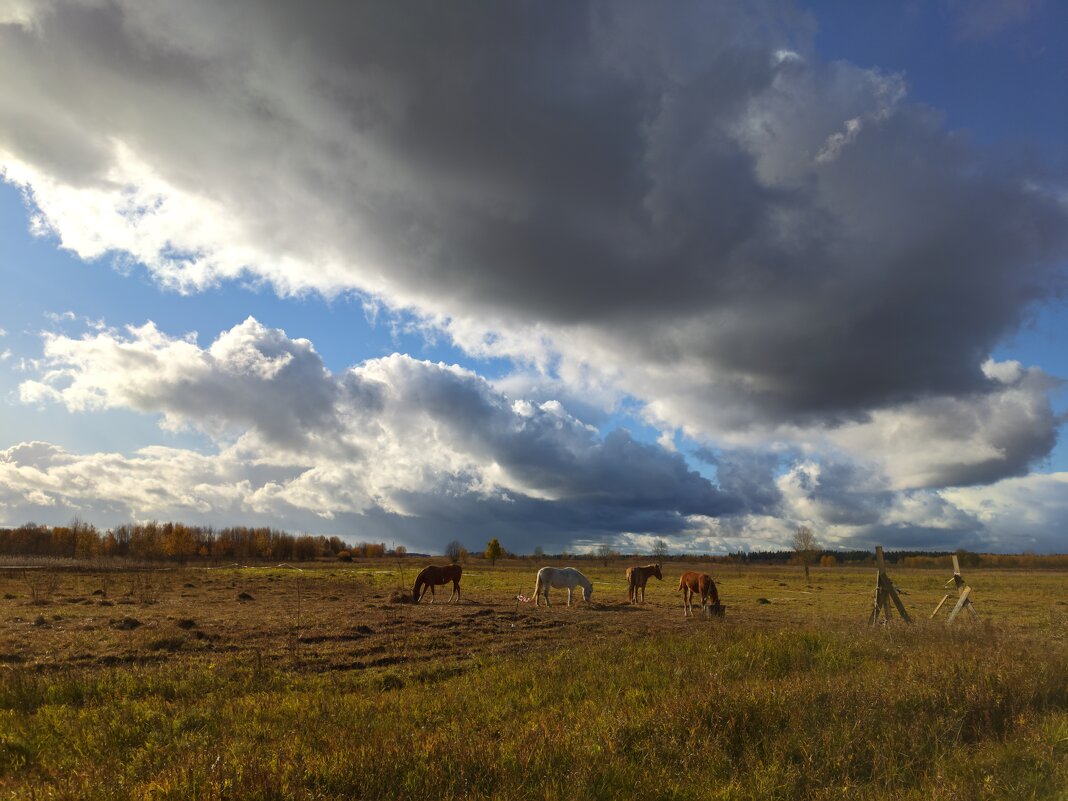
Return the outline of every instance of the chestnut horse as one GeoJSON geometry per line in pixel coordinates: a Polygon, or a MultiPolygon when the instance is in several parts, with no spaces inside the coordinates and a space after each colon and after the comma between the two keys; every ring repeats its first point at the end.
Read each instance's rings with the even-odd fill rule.
{"type": "Polygon", "coordinates": [[[431,565],[426,567],[417,575],[413,590],[413,602],[418,604],[428,587],[432,592],[432,604],[435,599],[434,585],[444,585],[449,581],[453,581],[453,593],[449,600],[450,602],[455,598],[458,602],[460,598],[460,581],[462,573],[462,567],[456,563],[443,566],[431,565]]]}
{"type": "Polygon", "coordinates": [[[686,572],[681,576],[679,587],[683,594],[684,616],[692,615],[692,597],[696,594],[700,594],[702,610],[706,607],[709,597],[712,601],[711,608],[712,614],[723,616],[723,610],[714,581],[708,575],[695,572],[686,572]]]}
{"type": "Polygon", "coordinates": [[[641,602],[644,603],[644,597],[647,580],[654,575],[658,580],[662,580],[661,566],[657,564],[642,566],[632,566],[627,568],[626,574],[628,589],[628,600],[633,604],[638,604],[638,591],[641,590],[641,602]]]}

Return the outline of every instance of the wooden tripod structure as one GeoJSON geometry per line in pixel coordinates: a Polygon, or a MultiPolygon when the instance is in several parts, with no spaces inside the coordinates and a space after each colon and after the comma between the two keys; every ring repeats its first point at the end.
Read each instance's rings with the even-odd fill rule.
{"type": "Polygon", "coordinates": [[[881,611],[885,622],[889,623],[891,615],[890,604],[892,602],[905,623],[911,624],[911,620],[892,583],[886,573],[882,547],[876,546],[876,557],[878,572],[874,596],[874,605],[869,617],[869,625],[877,624],[881,611]]]}
{"type": "MultiPolygon", "coordinates": [[[[952,559],[954,570],[952,578],[946,582],[946,588],[952,583],[958,591],[958,601],[950,613],[947,621],[947,625],[953,622],[958,613],[966,607],[977,620],[979,616],[969,597],[971,589],[965,582],[961,575],[958,557],[953,554],[952,559]]],[[[931,618],[932,620],[952,594],[947,593],[932,612],[931,618]]]]}

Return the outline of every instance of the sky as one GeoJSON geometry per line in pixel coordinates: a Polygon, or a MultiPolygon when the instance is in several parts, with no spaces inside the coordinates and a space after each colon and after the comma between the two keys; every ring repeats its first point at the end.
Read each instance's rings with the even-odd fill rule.
{"type": "Polygon", "coordinates": [[[1068,6],[1046,0],[923,0],[877,3],[804,2],[332,3],[0,0],[0,398],[0,524],[175,520],[204,525],[261,525],[440,553],[451,539],[478,550],[493,536],[511,551],[649,550],[661,538],[674,553],[785,549],[798,525],[811,527],[823,547],[1063,552],[1068,524],[1068,304],[1068,92],[1068,6]]]}

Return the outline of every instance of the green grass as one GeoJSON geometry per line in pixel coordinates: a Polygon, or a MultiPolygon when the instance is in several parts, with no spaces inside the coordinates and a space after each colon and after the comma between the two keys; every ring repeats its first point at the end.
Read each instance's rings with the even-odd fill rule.
{"type": "Polygon", "coordinates": [[[12,799],[46,787],[51,798],[618,798],[796,799],[801,798],[1064,798],[1068,780],[1068,660],[1064,651],[1042,648],[979,626],[951,636],[930,628],[896,632],[892,641],[881,631],[752,630],[717,624],[694,632],[626,643],[614,639],[583,643],[556,652],[477,662],[461,670],[436,670],[433,661],[405,671],[308,675],[230,661],[69,673],[45,679],[25,667],[5,670],[0,681],[0,788],[12,799]]]}
{"type": "MultiPolygon", "coordinates": [[[[595,584],[594,606],[565,609],[561,593],[551,610],[515,606],[514,594],[532,590],[534,570],[528,562],[465,569],[462,605],[390,604],[387,595],[401,582],[398,566],[383,562],[307,570],[187,571],[172,573],[154,603],[114,608],[64,603],[62,599],[90,595],[100,577],[66,574],[45,628],[30,623],[37,611],[16,581],[0,613],[0,798],[101,799],[647,798],[652,799],[1068,799],[1068,617],[1064,574],[985,570],[969,576],[983,623],[927,621],[947,576],[932,570],[890,570],[917,625],[865,626],[875,572],[845,569],[813,570],[812,585],[804,584],[798,568],[712,569],[728,609],[726,621],[683,620],[676,571],[649,585],[649,604],[637,611],[625,604],[620,567],[581,566],[595,584]],[[134,631],[116,630],[107,620],[131,611],[143,624],[134,631]],[[314,635],[302,646],[290,635],[299,594],[303,631],[314,635]],[[332,641],[366,623],[369,635],[332,641]],[[257,600],[242,606],[234,597],[247,587],[257,600]]],[[[414,580],[415,565],[403,563],[405,585],[414,580]]]]}

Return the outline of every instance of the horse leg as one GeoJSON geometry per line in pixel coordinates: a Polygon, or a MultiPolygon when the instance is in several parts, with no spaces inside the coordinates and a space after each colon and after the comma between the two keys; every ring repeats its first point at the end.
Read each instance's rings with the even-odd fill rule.
{"type": "Polygon", "coordinates": [[[569,607],[571,606],[572,598],[573,588],[569,586],[567,589],[568,596],[567,605],[569,607]]]}

